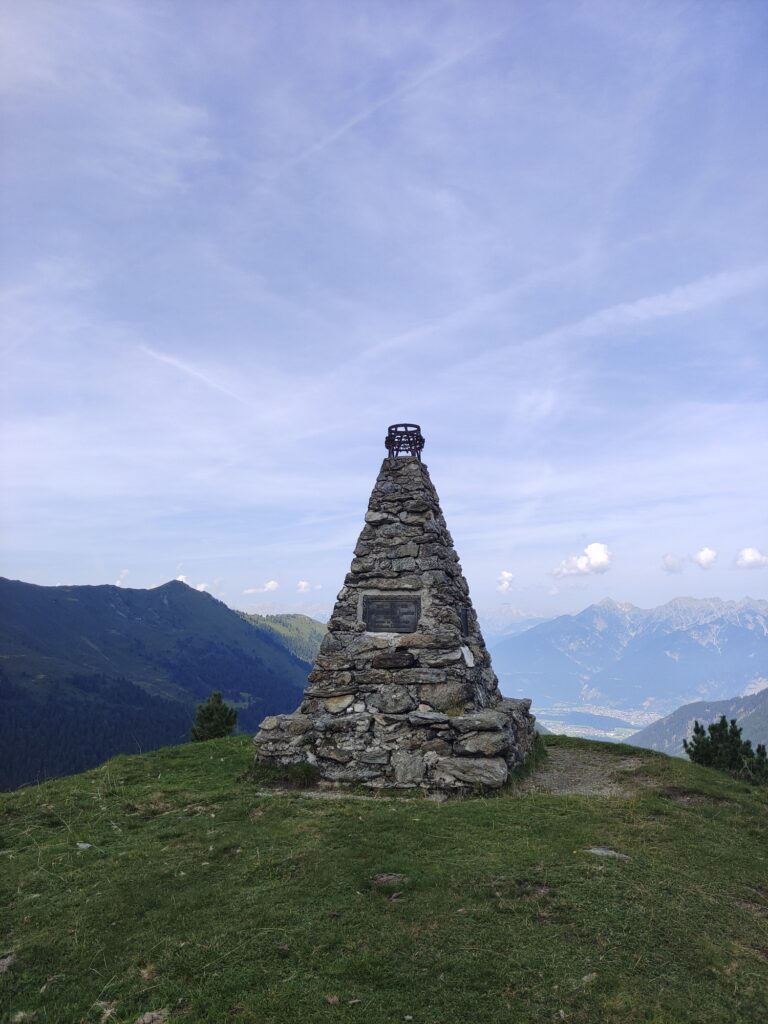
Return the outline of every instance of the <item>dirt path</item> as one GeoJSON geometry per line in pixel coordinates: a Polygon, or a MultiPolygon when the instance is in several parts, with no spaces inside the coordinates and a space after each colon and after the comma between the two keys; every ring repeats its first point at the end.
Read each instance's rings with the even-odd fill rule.
{"type": "Polygon", "coordinates": [[[629,777],[642,765],[640,757],[621,756],[609,751],[604,754],[590,750],[580,750],[551,746],[547,752],[547,757],[520,786],[520,793],[534,793],[538,792],[581,795],[625,796],[634,788],[629,784],[629,777]]]}

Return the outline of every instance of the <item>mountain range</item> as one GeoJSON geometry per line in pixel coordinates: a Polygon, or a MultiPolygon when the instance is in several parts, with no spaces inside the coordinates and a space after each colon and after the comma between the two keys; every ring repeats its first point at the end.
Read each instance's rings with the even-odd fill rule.
{"type": "Polygon", "coordinates": [[[768,683],[768,601],[748,598],[738,602],[715,599],[678,598],[650,611],[608,599],[575,614],[560,616],[496,643],[491,654],[502,690],[510,696],[530,695],[545,725],[559,732],[562,725],[581,725],[577,732],[623,740],[651,721],[693,701],[730,699],[737,693],[755,692],[768,683]],[[583,716],[578,724],[573,716],[583,716]]]}
{"type": "Polygon", "coordinates": [[[106,585],[45,587],[0,578],[0,789],[94,766],[115,753],[138,751],[188,739],[195,706],[217,688],[239,712],[238,728],[254,732],[264,715],[293,711],[300,701],[310,665],[295,654],[320,625],[304,616],[270,616],[258,621],[231,610],[225,604],[176,580],[148,591],[106,585]]]}
{"type": "MultiPolygon", "coordinates": [[[[254,615],[236,611],[177,580],[148,591],[111,586],[44,587],[0,578],[0,789],[89,768],[116,753],[144,750],[188,739],[195,706],[217,688],[239,712],[238,729],[254,732],[264,715],[292,711],[300,701],[310,667],[326,627],[303,615],[254,615]]],[[[608,599],[574,614],[541,621],[516,613],[502,626],[513,633],[491,641],[493,664],[505,695],[532,697],[539,724],[551,731],[631,742],[678,754],[695,718],[711,721],[721,713],[744,720],[745,737],[764,742],[767,692],[756,693],[768,684],[768,601],[747,598],[740,602],[680,598],[649,611],[608,599]]]]}

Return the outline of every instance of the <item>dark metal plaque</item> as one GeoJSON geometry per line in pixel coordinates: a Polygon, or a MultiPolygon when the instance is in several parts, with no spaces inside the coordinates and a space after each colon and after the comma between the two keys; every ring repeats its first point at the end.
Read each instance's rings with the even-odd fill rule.
{"type": "Polygon", "coordinates": [[[413,632],[417,629],[421,608],[421,602],[419,597],[394,597],[365,595],[363,599],[363,621],[368,632],[393,632],[406,633],[413,632]]]}

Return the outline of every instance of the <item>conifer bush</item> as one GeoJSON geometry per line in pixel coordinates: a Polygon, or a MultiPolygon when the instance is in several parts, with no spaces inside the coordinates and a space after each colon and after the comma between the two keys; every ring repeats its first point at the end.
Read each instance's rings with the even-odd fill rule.
{"type": "Polygon", "coordinates": [[[203,741],[228,736],[233,732],[237,719],[237,711],[229,706],[223,701],[222,694],[218,691],[214,691],[206,702],[197,705],[195,721],[192,728],[191,737],[193,741],[203,741]]]}
{"type": "Polygon", "coordinates": [[[742,740],[742,730],[733,718],[729,723],[723,714],[718,722],[709,724],[707,729],[696,720],[694,724],[692,738],[683,741],[683,746],[691,761],[727,772],[736,777],[758,782],[768,782],[768,757],[765,744],[759,744],[754,751],[750,740],[742,740]]]}

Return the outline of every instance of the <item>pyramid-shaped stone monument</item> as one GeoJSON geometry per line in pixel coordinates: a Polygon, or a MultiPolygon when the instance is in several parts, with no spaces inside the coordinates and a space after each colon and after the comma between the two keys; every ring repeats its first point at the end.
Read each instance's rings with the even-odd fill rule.
{"type": "Polygon", "coordinates": [[[533,746],[534,723],[529,700],[502,699],[458,559],[425,464],[420,460],[425,441],[415,423],[390,426],[386,442],[388,453],[376,481],[348,575],[339,594],[298,712],[265,718],[255,739],[257,761],[285,765],[306,762],[316,766],[322,779],[377,788],[421,788],[429,790],[467,790],[504,785],[510,768],[521,764],[533,746]]]}

